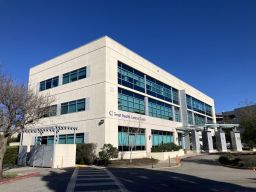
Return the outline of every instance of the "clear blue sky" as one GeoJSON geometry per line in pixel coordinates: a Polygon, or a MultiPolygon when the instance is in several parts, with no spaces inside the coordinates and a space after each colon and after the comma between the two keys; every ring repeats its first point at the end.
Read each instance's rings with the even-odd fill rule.
{"type": "Polygon", "coordinates": [[[194,1],[170,0],[108,0],[104,1],[92,0],[77,1],[53,0],[15,0],[0,0],[0,61],[5,71],[9,73],[19,82],[27,82],[29,68],[102,36],[107,35],[183,80],[197,88],[215,99],[217,111],[231,110],[247,100],[256,102],[256,0],[239,0],[211,0],[194,1]]]}

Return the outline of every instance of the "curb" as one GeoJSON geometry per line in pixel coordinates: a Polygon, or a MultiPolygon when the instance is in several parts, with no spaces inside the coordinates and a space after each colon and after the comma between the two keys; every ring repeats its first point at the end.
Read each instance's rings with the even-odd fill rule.
{"type": "Polygon", "coordinates": [[[30,173],[22,176],[17,176],[13,178],[0,180],[0,185],[9,183],[20,180],[36,176],[38,176],[41,174],[38,172],[32,172],[34,173],[30,173]]]}

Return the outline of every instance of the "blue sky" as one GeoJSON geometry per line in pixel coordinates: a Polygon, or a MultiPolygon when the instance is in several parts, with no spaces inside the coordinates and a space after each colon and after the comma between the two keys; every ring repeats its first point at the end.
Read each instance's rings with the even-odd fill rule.
{"type": "Polygon", "coordinates": [[[0,0],[0,63],[5,71],[10,74],[19,82],[27,82],[29,68],[102,36],[107,35],[181,79],[197,88],[215,99],[217,112],[230,110],[248,101],[256,102],[256,1],[252,0],[225,0],[200,1],[166,0],[100,0],[69,1],[61,0],[46,0],[42,1],[36,0],[0,0]]]}

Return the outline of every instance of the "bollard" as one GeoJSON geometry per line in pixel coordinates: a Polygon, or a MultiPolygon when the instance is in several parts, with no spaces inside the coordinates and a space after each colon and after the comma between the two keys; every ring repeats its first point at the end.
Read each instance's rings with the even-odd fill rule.
{"type": "Polygon", "coordinates": [[[170,156],[168,157],[169,161],[169,167],[171,167],[170,158],[170,156]]]}
{"type": "Polygon", "coordinates": [[[180,160],[177,154],[176,157],[176,165],[179,165],[180,164],[180,160]]]}

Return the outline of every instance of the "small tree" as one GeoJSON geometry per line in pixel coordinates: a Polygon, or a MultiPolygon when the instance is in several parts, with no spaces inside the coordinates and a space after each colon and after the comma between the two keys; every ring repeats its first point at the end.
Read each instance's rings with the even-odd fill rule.
{"type": "Polygon", "coordinates": [[[118,156],[118,150],[115,146],[114,148],[113,145],[109,144],[104,144],[103,147],[99,153],[99,158],[102,163],[102,164],[106,165],[109,164],[110,160],[110,159],[115,158],[119,157],[118,156]]]}
{"type": "Polygon", "coordinates": [[[18,132],[28,126],[35,123],[47,113],[49,112],[49,106],[54,101],[52,97],[40,95],[36,92],[35,92],[28,88],[23,84],[16,84],[11,78],[0,71],[0,178],[4,177],[3,176],[3,170],[2,168],[3,164],[3,160],[6,150],[8,140],[13,134],[18,132]]]}

